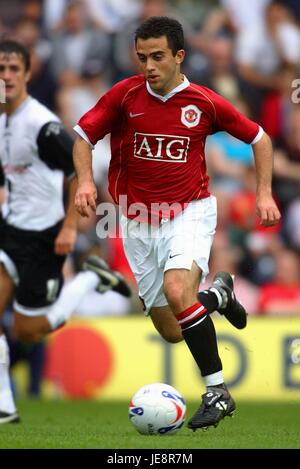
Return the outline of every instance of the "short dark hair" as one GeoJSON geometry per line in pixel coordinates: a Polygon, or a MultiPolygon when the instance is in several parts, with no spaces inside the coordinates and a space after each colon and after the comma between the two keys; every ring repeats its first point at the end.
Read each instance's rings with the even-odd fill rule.
{"type": "Polygon", "coordinates": [[[138,39],[143,39],[158,38],[166,35],[168,46],[172,51],[172,54],[175,56],[178,50],[184,49],[184,35],[182,25],[175,19],[164,16],[153,16],[144,21],[135,32],[135,45],[138,39]]]}
{"type": "Polygon", "coordinates": [[[26,73],[30,68],[30,54],[28,50],[20,43],[16,41],[12,40],[1,40],[0,43],[0,53],[11,54],[15,53],[16,54],[20,56],[24,64],[26,73]]]}

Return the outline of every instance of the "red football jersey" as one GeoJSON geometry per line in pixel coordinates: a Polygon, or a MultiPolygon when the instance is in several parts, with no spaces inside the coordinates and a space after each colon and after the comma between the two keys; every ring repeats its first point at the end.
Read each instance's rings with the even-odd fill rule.
{"type": "Polygon", "coordinates": [[[153,92],[142,74],[122,81],[113,86],[79,121],[75,130],[93,146],[107,134],[111,132],[111,159],[109,171],[109,190],[114,200],[119,204],[121,195],[127,195],[127,205],[143,203],[151,213],[155,204],[180,204],[183,209],[188,202],[209,196],[208,181],[205,158],[205,140],[208,135],[222,130],[247,143],[252,143],[259,133],[259,125],[241,114],[226,100],[208,88],[191,83],[185,77],[184,82],[166,96],[159,96],[153,92]]]}

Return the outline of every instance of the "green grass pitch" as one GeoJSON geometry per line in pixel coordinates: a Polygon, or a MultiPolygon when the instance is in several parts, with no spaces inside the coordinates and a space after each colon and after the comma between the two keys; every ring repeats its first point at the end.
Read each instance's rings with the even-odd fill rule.
{"type": "MultiPolygon", "coordinates": [[[[215,449],[262,448],[267,449],[300,448],[300,402],[289,403],[243,402],[238,402],[238,409],[234,418],[225,418],[216,429],[212,428],[205,432],[200,430],[193,432],[186,427],[182,428],[176,435],[148,436],[139,435],[133,427],[128,418],[128,402],[88,401],[55,401],[23,400],[18,402],[18,406],[22,420],[21,424],[10,424],[0,425],[0,448],[51,449],[74,448],[154,449],[189,449],[196,448],[215,449]]],[[[188,403],[188,418],[192,415],[198,403],[188,403]]]]}

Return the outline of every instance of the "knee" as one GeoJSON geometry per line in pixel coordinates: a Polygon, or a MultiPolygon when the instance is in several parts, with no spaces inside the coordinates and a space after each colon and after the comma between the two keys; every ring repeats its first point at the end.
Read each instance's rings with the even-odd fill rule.
{"type": "Polygon", "coordinates": [[[178,282],[171,280],[169,280],[164,283],[164,293],[170,306],[174,312],[181,311],[185,309],[184,307],[184,303],[185,293],[183,286],[180,282],[178,282]]]}

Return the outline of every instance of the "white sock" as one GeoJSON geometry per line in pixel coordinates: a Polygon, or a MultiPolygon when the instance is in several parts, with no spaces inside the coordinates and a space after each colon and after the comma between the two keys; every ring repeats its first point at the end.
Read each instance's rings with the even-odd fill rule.
{"type": "Polygon", "coordinates": [[[203,378],[204,382],[206,386],[206,387],[211,386],[215,386],[224,383],[223,375],[222,371],[220,371],[204,377],[203,378]]]}
{"type": "Polygon", "coordinates": [[[9,351],[7,342],[6,338],[3,333],[0,337],[0,411],[5,412],[11,414],[16,412],[16,408],[10,383],[9,368],[10,363],[9,356],[9,351]]]}
{"type": "Polygon", "coordinates": [[[55,302],[46,316],[49,322],[51,329],[54,330],[59,326],[68,320],[71,315],[75,310],[77,306],[84,296],[90,291],[95,290],[99,283],[99,278],[95,272],[89,271],[78,273],[71,281],[64,286],[56,302],[55,302]]]}

